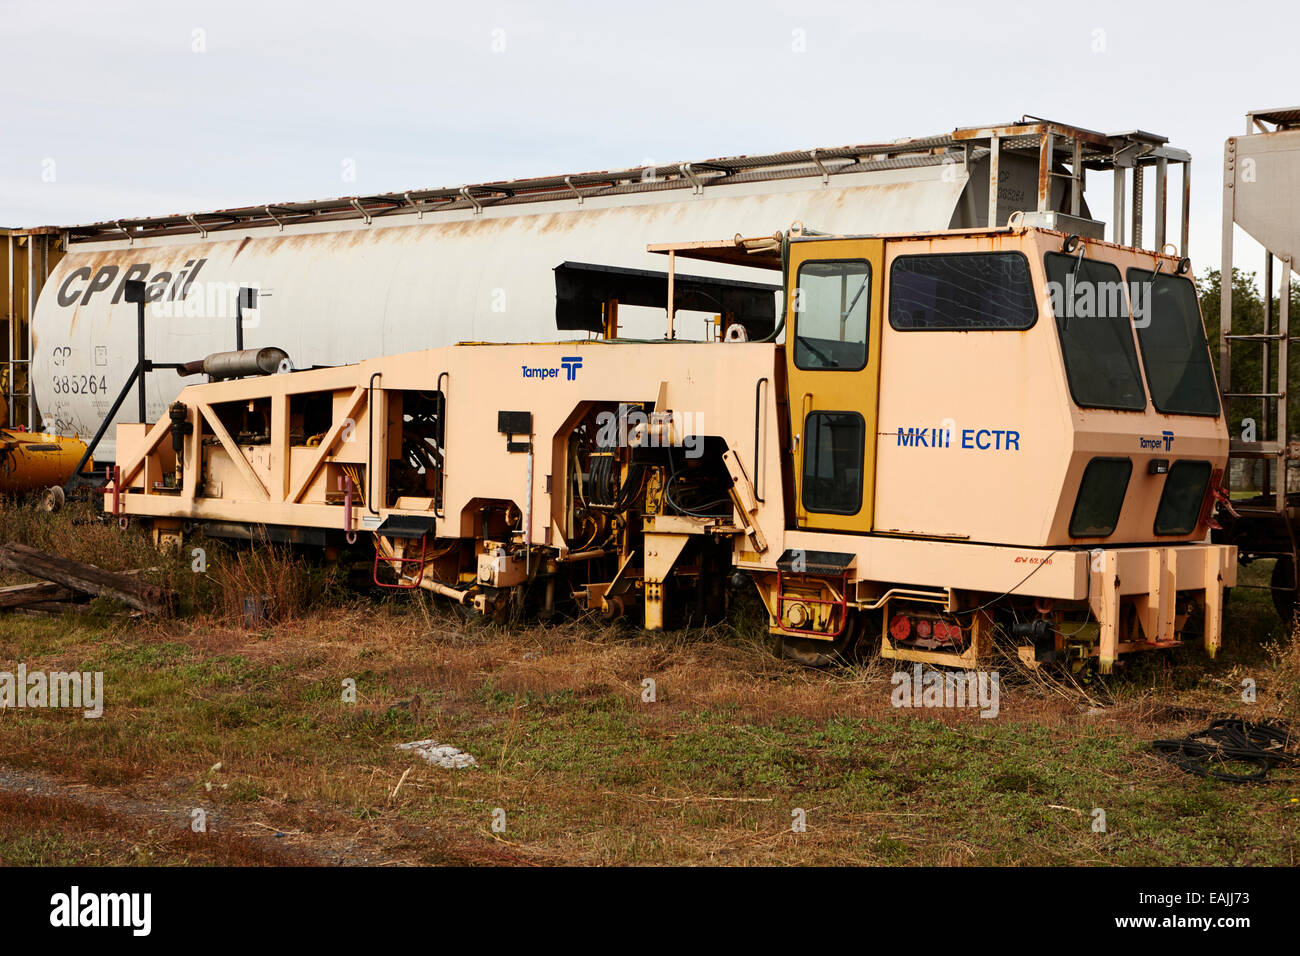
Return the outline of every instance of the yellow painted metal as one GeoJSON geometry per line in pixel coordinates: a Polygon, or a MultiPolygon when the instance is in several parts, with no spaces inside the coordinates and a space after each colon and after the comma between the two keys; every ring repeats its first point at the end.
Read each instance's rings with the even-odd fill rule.
{"type": "Polygon", "coordinates": [[[884,274],[884,240],[856,238],[848,239],[814,239],[791,242],[786,293],[787,337],[786,355],[792,427],[795,436],[794,459],[797,526],[803,529],[866,533],[873,529],[876,445],[884,274]],[[863,260],[869,265],[869,302],[867,308],[867,362],[862,369],[800,369],[796,363],[796,343],[805,302],[799,288],[799,270],[805,263],[827,261],[863,260]],[[810,442],[805,428],[809,416],[816,411],[844,411],[861,413],[864,421],[861,497],[857,510],[851,514],[826,514],[806,509],[804,499],[804,453],[810,442]]]}
{"type": "Polygon", "coordinates": [[[0,425],[36,425],[36,411],[32,406],[30,367],[32,341],[30,328],[37,298],[50,273],[63,256],[63,245],[57,232],[49,229],[23,230],[0,228],[0,390],[4,397],[3,413],[0,417],[0,425]]]}
{"type": "MultiPolygon", "coordinates": [[[[86,444],[80,439],[0,428],[0,494],[20,494],[43,490],[53,485],[62,485],[70,478],[75,467],[86,449],[86,444]]],[[[93,462],[87,465],[93,469],[93,462]]]]}

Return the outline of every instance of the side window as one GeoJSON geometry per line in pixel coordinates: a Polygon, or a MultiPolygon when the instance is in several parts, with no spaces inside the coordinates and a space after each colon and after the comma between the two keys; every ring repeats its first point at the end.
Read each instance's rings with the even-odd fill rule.
{"type": "Polygon", "coordinates": [[[1027,259],[1021,253],[965,253],[960,254],[901,256],[893,261],[890,272],[889,318],[892,328],[903,331],[1024,330],[1034,326],[1037,310],[1027,259]]]}
{"type": "Polygon", "coordinates": [[[1119,270],[1112,264],[1062,253],[1048,253],[1045,257],[1045,268],[1071,395],[1078,407],[1138,411],[1146,409],[1146,395],[1142,384],[1127,303],[1119,270]]]}
{"type": "Polygon", "coordinates": [[[865,439],[865,419],[856,412],[819,412],[810,413],[805,421],[804,438],[802,496],[804,508],[810,512],[838,514],[856,514],[861,508],[865,439]]]}
{"type": "Polygon", "coordinates": [[[794,296],[795,330],[794,359],[796,367],[807,370],[858,370],[866,367],[868,351],[868,321],[871,293],[871,266],[866,260],[806,261],[799,266],[794,296]]]}

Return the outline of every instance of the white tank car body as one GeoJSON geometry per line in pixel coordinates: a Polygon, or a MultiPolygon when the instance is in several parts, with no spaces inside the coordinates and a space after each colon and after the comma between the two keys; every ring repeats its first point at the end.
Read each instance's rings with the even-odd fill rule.
{"type": "MultiPolygon", "coordinates": [[[[245,317],[244,346],[285,348],[296,368],[352,363],[363,359],[469,341],[556,341],[584,335],[555,327],[555,267],[567,261],[663,272],[666,259],[646,251],[647,244],[694,237],[767,236],[799,221],[816,230],[854,233],[946,229],[982,209],[980,168],[947,163],[839,174],[826,183],[820,174],[691,190],[676,188],[495,206],[318,222],[301,222],[129,239],[106,228],[89,240],[74,241],[43,288],[33,319],[33,376],[40,424],[61,434],[93,435],[136,364],[137,308],[124,300],[125,279],[145,279],[152,301],[146,308],[146,355],[154,362],[186,362],[235,347],[234,290],[243,285],[259,289],[258,309],[245,317]]],[[[146,376],[147,420],[158,419],[183,386],[202,379],[161,369],[146,376]]],[[[663,335],[663,313],[622,320],[621,333],[630,337],[663,335]]],[[[694,262],[678,272],[753,281],[752,269],[694,262]]],[[[115,460],[114,428],[110,427],[96,453],[97,461],[115,460]]],[[[1004,161],[1002,181],[1034,176],[1035,170],[1004,161]]],[[[138,402],[133,392],[113,420],[138,421],[138,402]]],[[[684,338],[700,335],[679,321],[684,338]]]]}

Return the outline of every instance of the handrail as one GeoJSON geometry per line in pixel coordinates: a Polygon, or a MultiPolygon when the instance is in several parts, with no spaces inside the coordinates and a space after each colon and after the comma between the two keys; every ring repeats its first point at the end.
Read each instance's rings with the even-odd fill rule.
{"type": "Polygon", "coordinates": [[[380,515],[379,511],[375,509],[371,503],[372,493],[376,482],[373,467],[373,439],[375,415],[375,408],[373,400],[374,380],[382,376],[383,372],[375,371],[370,377],[367,389],[367,415],[368,423],[367,464],[365,490],[366,507],[371,514],[380,515]]]}
{"type": "Polygon", "coordinates": [[[447,458],[446,435],[447,392],[443,390],[442,380],[446,379],[449,385],[449,372],[444,371],[439,374],[435,384],[435,390],[442,395],[442,405],[439,416],[437,437],[439,449],[442,455],[441,473],[438,477],[438,485],[434,513],[437,518],[445,520],[445,514],[443,510],[443,499],[445,491],[445,477],[447,458]]]}
{"type": "Polygon", "coordinates": [[[760,444],[760,421],[762,386],[770,380],[766,377],[762,377],[756,382],[755,401],[754,446],[754,468],[752,480],[754,487],[754,497],[760,503],[765,503],[765,499],[759,492],[760,444]]]}

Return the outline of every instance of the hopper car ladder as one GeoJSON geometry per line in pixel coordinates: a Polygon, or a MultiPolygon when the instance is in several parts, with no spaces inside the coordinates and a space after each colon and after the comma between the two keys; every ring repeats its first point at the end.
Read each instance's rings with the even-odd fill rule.
{"type": "Polygon", "coordinates": [[[1224,529],[1215,533],[1215,540],[1238,545],[1241,559],[1277,558],[1270,587],[1280,618],[1290,618],[1300,587],[1300,552],[1296,524],[1300,516],[1300,492],[1289,493],[1288,480],[1291,461],[1300,461],[1300,442],[1291,441],[1288,410],[1291,333],[1291,289],[1296,255],[1300,253],[1300,225],[1289,214],[1300,198],[1300,108],[1256,112],[1247,115],[1246,136],[1229,138],[1224,153],[1219,369],[1222,410],[1228,422],[1230,465],[1239,459],[1245,468],[1263,460],[1261,488],[1256,496],[1232,501],[1218,513],[1224,529]],[[1259,329],[1233,329],[1234,225],[1264,246],[1263,313],[1259,329]],[[1234,348],[1258,349],[1261,370],[1259,384],[1234,384],[1234,348]],[[1257,419],[1251,430],[1245,418],[1257,419]]]}

